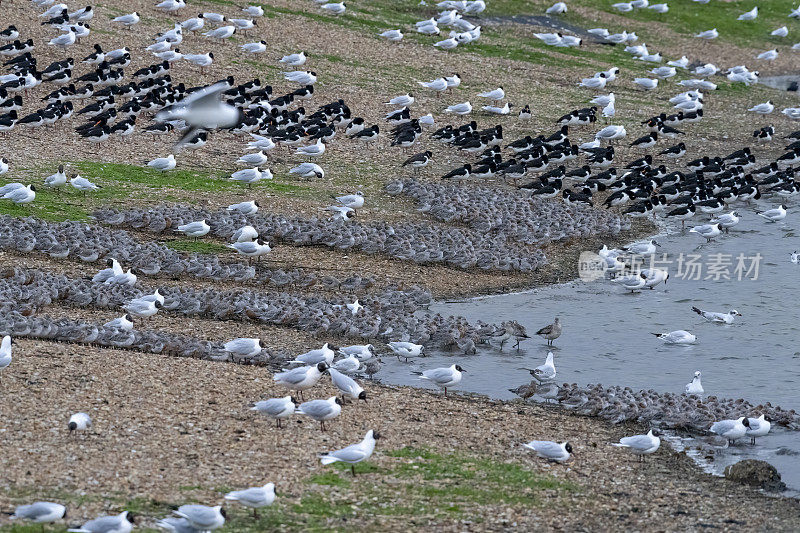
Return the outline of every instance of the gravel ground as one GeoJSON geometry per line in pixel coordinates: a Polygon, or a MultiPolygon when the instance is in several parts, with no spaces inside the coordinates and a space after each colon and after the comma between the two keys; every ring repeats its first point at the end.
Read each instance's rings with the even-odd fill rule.
{"type": "MultiPolygon", "coordinates": [[[[369,428],[383,434],[372,463],[377,468],[357,477],[346,491],[334,489],[326,498],[347,504],[344,515],[330,517],[327,527],[377,530],[408,526],[412,529],[452,531],[473,529],[464,519],[489,530],[537,527],[570,530],[607,529],[685,531],[701,529],[791,531],[800,515],[799,501],[771,498],[753,490],[699,473],[688,458],[665,447],[643,464],[607,443],[640,428],[612,427],[556,409],[456,395],[445,399],[440,393],[367,384],[368,402],[347,406],[324,434],[314,422],[295,417],[281,430],[247,410],[249,402],[284,394],[273,385],[269,371],[263,368],[160,357],[74,345],[19,341],[12,371],[2,375],[4,395],[15,400],[0,402],[0,433],[3,442],[4,467],[0,473],[0,509],[41,496],[69,502],[70,524],[102,512],[121,510],[129,500],[151,500],[151,507],[165,513],[170,505],[196,500],[211,504],[221,502],[220,487],[243,487],[275,481],[281,504],[302,515],[303,499],[322,490],[308,479],[325,472],[314,454],[356,441],[369,428]],[[403,447],[422,448],[507,463],[569,486],[570,490],[542,490],[535,493],[536,503],[496,506],[477,502],[465,517],[394,516],[359,511],[376,489],[382,498],[399,498],[386,486],[394,481],[387,472],[406,459],[391,456],[403,447]],[[575,461],[566,466],[546,464],[532,457],[519,444],[534,438],[569,440],[575,449],[575,461]],[[65,426],[70,414],[85,410],[93,419],[93,428],[87,436],[69,436],[65,426]]],[[[334,392],[326,377],[312,396],[325,397],[334,392]]],[[[154,516],[145,511],[140,524],[151,525],[154,516]]],[[[436,486],[440,479],[418,479],[426,486],[436,486]]]]}

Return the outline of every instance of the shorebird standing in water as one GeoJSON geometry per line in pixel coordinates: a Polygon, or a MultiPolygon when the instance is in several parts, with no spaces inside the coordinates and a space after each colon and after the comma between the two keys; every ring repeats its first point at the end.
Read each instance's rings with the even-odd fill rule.
{"type": "Polygon", "coordinates": [[[548,341],[548,345],[553,345],[553,341],[558,338],[559,338],[562,332],[562,327],[560,322],[560,318],[556,317],[553,323],[538,330],[535,334],[542,336],[548,341]]]}

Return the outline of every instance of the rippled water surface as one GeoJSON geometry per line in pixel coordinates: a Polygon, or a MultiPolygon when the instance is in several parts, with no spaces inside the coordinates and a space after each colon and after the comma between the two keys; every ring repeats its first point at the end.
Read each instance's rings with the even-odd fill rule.
{"type": "MultiPolygon", "coordinates": [[[[730,234],[721,236],[711,243],[694,234],[674,227],[655,238],[661,245],[658,252],[668,254],[670,278],[666,286],[633,294],[606,280],[587,283],[578,281],[528,292],[432,305],[431,312],[464,315],[472,321],[498,322],[515,319],[531,333],[560,316],[565,331],[554,347],[557,382],[598,383],[681,393],[696,369],[702,371],[705,394],[747,399],[755,404],[768,401],[786,408],[800,409],[800,265],[789,262],[792,251],[800,249],[800,209],[790,207],[786,220],[771,224],[756,215],[755,210],[777,206],[777,202],[764,203],[738,209],[742,220],[730,234]],[[734,308],[743,314],[731,325],[710,324],[691,311],[691,307],[723,312],[734,308]],[[697,344],[688,346],[667,345],[649,333],[671,331],[683,328],[697,335],[697,344]],[[700,254],[703,267],[700,279],[681,278],[677,269],[680,254],[700,254]],[[754,281],[752,272],[739,282],[735,271],[738,255],[743,254],[749,267],[754,255],[761,254],[758,276],[754,281]],[[709,264],[729,261],[730,279],[707,279],[709,264]]],[[[548,349],[544,341],[538,338],[524,341],[518,351],[507,344],[502,351],[496,345],[479,347],[477,355],[438,352],[409,364],[387,360],[380,376],[392,383],[420,385],[410,371],[458,363],[467,370],[460,389],[499,398],[515,397],[507,390],[529,381],[529,374],[520,367],[534,367],[543,363],[548,349]]],[[[753,447],[743,441],[729,450],[717,450],[715,460],[706,467],[719,473],[726,465],[750,456],[768,461],[778,468],[789,488],[800,491],[800,432],[776,430],[753,447]]],[[[697,215],[691,224],[705,223],[707,216],[697,215]]]]}

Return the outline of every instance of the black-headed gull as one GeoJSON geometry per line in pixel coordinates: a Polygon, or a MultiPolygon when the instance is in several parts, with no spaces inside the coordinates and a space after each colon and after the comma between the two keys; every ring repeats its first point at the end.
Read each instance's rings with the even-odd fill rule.
{"type": "Polygon", "coordinates": [[[298,402],[290,396],[280,398],[273,398],[266,400],[256,402],[251,409],[276,420],[277,422],[277,427],[281,428],[281,420],[294,414],[298,402]]]}
{"type": "Polygon", "coordinates": [[[325,421],[338,417],[341,412],[341,406],[342,402],[340,398],[334,396],[327,399],[313,400],[302,403],[296,408],[296,413],[308,416],[314,420],[319,421],[321,425],[321,431],[325,431],[325,421]]]}
{"type": "Polygon", "coordinates": [[[17,519],[27,520],[32,522],[41,524],[54,522],[64,517],[66,513],[66,507],[57,503],[39,501],[31,504],[17,506],[13,515],[10,517],[12,520],[17,519]]]}
{"type": "Polygon", "coordinates": [[[424,346],[408,342],[394,341],[387,344],[387,346],[399,357],[403,357],[407,360],[411,357],[416,357],[422,354],[424,346]]]}
{"type": "Polygon", "coordinates": [[[751,438],[751,444],[755,444],[757,437],[762,437],[767,435],[771,428],[771,422],[767,420],[764,414],[763,414],[757,418],[747,418],[749,425],[745,434],[751,438]]]}
{"type": "MultiPolygon", "coordinates": [[[[354,400],[360,400],[367,401],[367,396],[366,392],[355,380],[339,371],[335,368],[330,368],[328,371],[332,382],[341,393],[343,402],[347,398],[354,400]]],[[[357,359],[355,356],[349,356],[349,358],[357,359]]]]}
{"type": "Polygon", "coordinates": [[[443,78],[438,78],[428,82],[418,82],[418,84],[429,89],[434,91],[440,93],[444,91],[448,88],[447,81],[443,78]]]}
{"type": "Polygon", "coordinates": [[[242,110],[221,101],[221,94],[230,88],[226,82],[220,82],[194,92],[174,105],[155,115],[157,120],[163,122],[175,120],[183,120],[189,128],[176,146],[180,146],[194,137],[198,130],[213,130],[221,128],[229,128],[241,123],[243,115],[242,110]]]}
{"type": "Polygon", "coordinates": [[[241,49],[248,53],[254,54],[257,53],[262,53],[266,52],[267,47],[266,46],[266,41],[263,40],[258,42],[247,43],[239,46],[241,49]]]}
{"type": "Polygon", "coordinates": [[[308,365],[312,365],[322,363],[324,363],[329,366],[332,362],[337,348],[329,345],[329,343],[325,343],[321,348],[312,350],[298,356],[293,360],[289,362],[294,363],[300,363],[308,365]]]}
{"type": "Polygon", "coordinates": [[[770,101],[765,102],[767,103],[763,103],[753,106],[747,110],[759,114],[768,114],[772,113],[774,109],[774,104],[770,101]]]}
{"type": "Polygon", "coordinates": [[[174,514],[189,521],[192,526],[201,531],[209,531],[221,528],[225,524],[226,513],[222,506],[216,506],[212,507],[198,504],[181,505],[176,511],[173,511],[174,514]]]}
{"type": "Polygon", "coordinates": [[[245,154],[239,158],[236,162],[240,164],[258,166],[262,165],[268,161],[266,154],[261,150],[257,152],[245,154]]]}
{"type": "Polygon", "coordinates": [[[71,416],[68,423],[68,428],[71,435],[73,432],[82,431],[84,432],[90,429],[92,425],[92,421],[89,415],[83,412],[78,412],[71,416]]]}
{"type": "Polygon", "coordinates": [[[13,189],[7,192],[1,198],[9,200],[16,204],[25,204],[33,202],[36,196],[36,189],[34,185],[31,185],[13,189]]]}
{"type": "Polygon", "coordinates": [[[782,220],[786,217],[787,211],[785,205],[781,204],[778,208],[771,209],[763,212],[756,213],[763,218],[771,222],[776,222],[782,220]]]}
{"type": "Polygon", "coordinates": [[[253,509],[253,517],[257,519],[258,515],[257,510],[262,507],[272,505],[275,499],[275,487],[274,483],[270,482],[263,486],[257,487],[252,487],[244,490],[232,491],[225,495],[225,500],[238,502],[243,505],[253,509]]]}
{"type": "Polygon", "coordinates": [[[640,290],[646,287],[646,283],[647,279],[645,275],[641,273],[617,277],[613,281],[632,293],[640,290]]]}
{"type": "Polygon", "coordinates": [[[758,16],[758,7],[756,6],[751,10],[747,12],[741,14],[736,20],[743,21],[750,21],[755,20],[758,16]]]}
{"type": "Polygon", "coordinates": [[[336,2],[338,3],[330,2],[332,3],[327,3],[320,6],[320,8],[325,10],[332,14],[339,15],[345,13],[346,9],[346,4],[343,2],[336,2]]]}
{"type": "Polygon", "coordinates": [[[349,207],[353,209],[358,209],[363,207],[365,199],[363,194],[359,191],[354,194],[345,195],[341,196],[333,196],[339,203],[346,207],[349,207]]]}
{"type": "Polygon", "coordinates": [[[287,64],[294,67],[301,66],[307,61],[307,56],[304,51],[303,52],[295,53],[286,55],[282,57],[279,61],[282,63],[287,64]]]}
{"type": "Polygon", "coordinates": [[[723,420],[716,422],[710,427],[709,431],[726,438],[730,445],[734,443],[736,439],[743,437],[746,433],[748,428],[750,427],[750,423],[746,417],[740,417],[739,419],[733,420],[723,420]]]}
{"type": "Polygon", "coordinates": [[[472,104],[468,101],[462,103],[456,104],[449,106],[445,109],[445,112],[463,116],[469,114],[472,110],[472,104]]]}
{"type": "Polygon", "coordinates": [[[241,182],[247,184],[248,188],[251,188],[253,184],[265,179],[269,180],[273,179],[273,175],[269,169],[260,170],[258,166],[253,168],[243,169],[232,173],[228,180],[241,182]]]}
{"type": "Polygon", "coordinates": [[[481,97],[485,98],[493,102],[498,102],[505,98],[505,90],[501,87],[496,88],[496,89],[477,94],[481,97]]]}
{"type": "Polygon", "coordinates": [[[573,449],[569,442],[564,442],[560,444],[552,441],[539,441],[535,440],[523,444],[523,446],[534,451],[541,458],[560,463],[566,462],[570,459],[573,449]]]}
{"type": "Polygon", "coordinates": [[[709,30],[703,31],[695,35],[695,37],[707,40],[712,40],[718,38],[719,34],[716,28],[709,30]]]}
{"type": "Polygon", "coordinates": [[[709,242],[715,237],[721,234],[720,224],[712,223],[714,224],[707,224],[695,226],[690,229],[690,233],[695,233],[703,237],[709,242]]]}
{"type": "Polygon", "coordinates": [[[646,90],[651,90],[655,89],[658,85],[659,79],[639,78],[634,78],[633,82],[646,90]]]}
{"type": "Polygon", "coordinates": [[[200,237],[204,236],[209,233],[211,228],[204,220],[196,221],[178,226],[176,230],[178,232],[184,233],[186,236],[194,238],[196,240],[200,237]]]}
{"type": "Polygon", "coordinates": [[[77,528],[72,528],[67,530],[68,532],[79,533],[130,533],[134,527],[133,519],[129,516],[127,510],[115,516],[102,516],[89,521],[77,528]]]}
{"type": "Polygon", "coordinates": [[[383,32],[378,34],[379,36],[383,37],[392,42],[398,42],[402,40],[404,36],[401,30],[397,29],[395,30],[387,30],[383,32]]]}
{"type": "Polygon", "coordinates": [[[316,73],[313,71],[294,71],[290,72],[284,72],[284,77],[287,81],[291,81],[297,83],[301,85],[313,85],[316,83],[317,79],[316,73]]]}
{"type": "Polygon", "coordinates": [[[271,250],[269,243],[259,239],[254,241],[237,242],[227,245],[228,247],[236,250],[240,254],[248,258],[248,263],[250,263],[254,257],[260,261],[261,257],[269,253],[271,250]]]}
{"type": "Polygon", "coordinates": [[[238,338],[227,342],[223,346],[224,350],[236,358],[241,358],[248,359],[256,356],[260,354],[263,348],[260,339],[256,338],[238,338]]]}
{"type": "Polygon", "coordinates": [[[297,368],[276,374],[273,378],[277,383],[291,390],[295,390],[299,392],[302,399],[303,391],[313,387],[319,380],[328,367],[325,363],[320,363],[315,365],[297,368]]]}
{"type": "Polygon", "coordinates": [[[739,217],[736,211],[732,211],[731,213],[727,213],[712,219],[711,222],[717,224],[722,228],[724,228],[726,233],[728,233],[729,229],[739,223],[739,217]]]}
{"type": "Polygon", "coordinates": [[[714,312],[704,311],[696,307],[692,307],[692,311],[703,317],[707,321],[727,324],[731,324],[734,320],[736,316],[743,316],[736,309],[732,310],[727,313],[714,312]]]}
{"type": "Polygon", "coordinates": [[[336,462],[343,462],[351,464],[351,472],[355,477],[355,464],[369,459],[374,451],[376,440],[380,438],[380,435],[372,430],[369,430],[361,442],[342,449],[326,453],[319,456],[322,464],[327,465],[336,462]]]}
{"type": "Polygon", "coordinates": [[[133,320],[131,316],[126,314],[103,324],[104,327],[109,328],[113,328],[118,329],[122,331],[133,331],[133,320]]]}
{"type": "Polygon", "coordinates": [[[7,368],[11,364],[12,360],[12,346],[13,342],[11,337],[8,335],[4,336],[0,345],[0,370],[7,368]]]}
{"type": "Polygon", "coordinates": [[[173,154],[169,154],[167,157],[154,159],[148,162],[147,166],[160,171],[166,171],[174,169],[176,166],[176,162],[175,158],[173,154]]]}
{"type": "Polygon", "coordinates": [[[652,429],[646,434],[620,438],[619,443],[612,443],[612,446],[627,448],[633,453],[639,456],[640,461],[644,460],[644,456],[654,453],[659,449],[661,442],[658,430],[652,429]]]}
{"type": "Polygon", "coordinates": [[[226,39],[232,37],[237,31],[235,26],[231,25],[226,25],[204,32],[203,35],[210,38],[221,39],[226,39]]]}
{"type": "Polygon", "coordinates": [[[685,386],[685,392],[688,394],[693,394],[700,395],[704,394],[704,390],[702,386],[701,377],[701,371],[695,371],[692,381],[685,386]]]}
{"type": "Polygon", "coordinates": [[[449,367],[444,367],[427,370],[416,374],[419,374],[421,379],[428,381],[443,389],[445,397],[447,394],[447,388],[452,387],[461,382],[462,374],[465,370],[457,364],[454,364],[449,367]]]}
{"type": "Polygon", "coordinates": [[[245,215],[255,214],[258,210],[260,206],[257,201],[249,201],[245,202],[241,202],[236,204],[229,205],[226,209],[229,211],[235,211],[245,215]]]}
{"type": "Polygon", "coordinates": [[[316,177],[321,179],[325,177],[325,172],[322,167],[315,163],[306,162],[299,165],[289,170],[289,174],[297,174],[301,177],[316,177]]]}
{"type": "Polygon", "coordinates": [[[695,335],[684,330],[677,330],[667,333],[651,333],[656,336],[668,344],[692,344],[697,340],[695,335]]]}
{"type": "Polygon", "coordinates": [[[539,381],[550,381],[554,380],[557,374],[554,362],[554,356],[552,351],[548,351],[545,363],[530,371],[531,375],[539,381]]]}
{"type": "Polygon", "coordinates": [[[164,306],[158,301],[144,301],[140,299],[135,299],[122,306],[122,308],[135,318],[146,318],[154,315],[164,306]]]}

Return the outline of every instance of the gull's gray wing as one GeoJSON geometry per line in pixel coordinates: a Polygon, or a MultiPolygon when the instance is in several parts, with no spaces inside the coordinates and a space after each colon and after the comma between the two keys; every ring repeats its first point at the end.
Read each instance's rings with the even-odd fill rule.
{"type": "Polygon", "coordinates": [[[283,372],[278,374],[274,376],[274,380],[279,381],[286,383],[293,384],[297,384],[303,381],[306,377],[307,368],[305,367],[298,368],[283,372]]]}
{"type": "Polygon", "coordinates": [[[636,436],[625,437],[620,439],[620,443],[631,448],[639,450],[643,450],[651,448],[653,444],[650,438],[646,435],[634,435],[636,436]]]}
{"type": "Polygon", "coordinates": [[[340,390],[345,391],[349,391],[353,390],[357,386],[357,382],[348,376],[332,368],[328,370],[329,374],[334,385],[340,390]]]}
{"type": "Polygon", "coordinates": [[[272,416],[276,416],[285,410],[286,405],[283,399],[274,398],[269,400],[261,401],[255,403],[254,407],[256,411],[263,412],[272,416]]]}
{"type": "Polygon", "coordinates": [[[329,415],[333,409],[331,403],[326,400],[311,400],[313,401],[306,402],[300,405],[298,409],[302,413],[313,418],[320,418],[329,415]]]}
{"type": "Polygon", "coordinates": [[[341,461],[349,463],[359,462],[366,458],[365,450],[359,444],[355,444],[342,449],[327,453],[329,455],[335,457],[341,461]]]}
{"type": "Polygon", "coordinates": [[[451,381],[453,378],[453,371],[449,368],[438,368],[424,371],[422,375],[426,378],[434,382],[439,383],[445,383],[451,381]]]}

